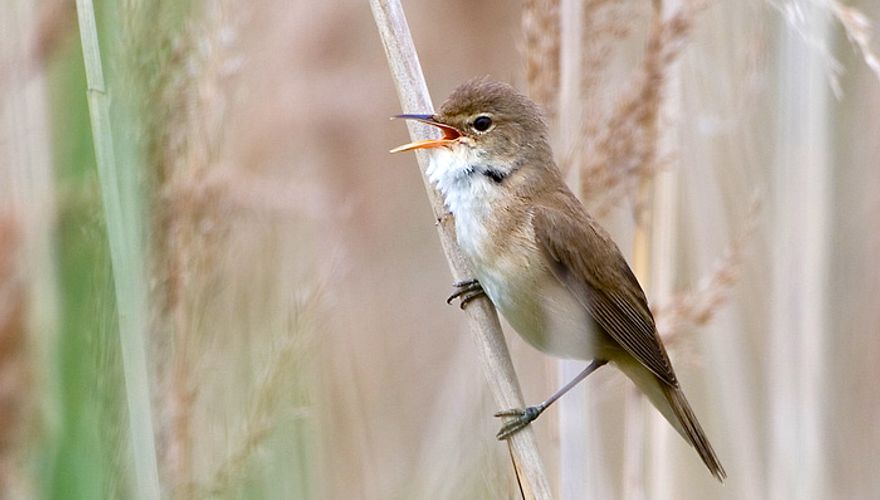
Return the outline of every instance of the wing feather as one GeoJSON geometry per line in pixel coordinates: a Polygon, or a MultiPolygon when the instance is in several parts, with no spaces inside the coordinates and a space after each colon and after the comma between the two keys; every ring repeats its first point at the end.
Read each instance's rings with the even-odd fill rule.
{"type": "MultiPolygon", "coordinates": [[[[674,387],[679,386],[666,352],[656,332],[655,324],[642,289],[619,250],[607,234],[591,220],[582,207],[569,205],[568,210],[560,210],[561,207],[535,207],[532,220],[537,241],[550,262],[553,273],[578,299],[589,312],[600,328],[629,353],[666,383],[674,387]]],[[[571,199],[568,204],[579,202],[571,199]]]]}

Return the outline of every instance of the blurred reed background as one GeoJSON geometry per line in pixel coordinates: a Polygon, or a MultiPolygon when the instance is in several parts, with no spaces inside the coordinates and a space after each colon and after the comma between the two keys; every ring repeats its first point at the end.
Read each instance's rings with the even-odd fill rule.
{"type": "MultiPolygon", "coordinates": [[[[519,498],[505,445],[493,440],[497,423],[461,313],[442,303],[451,286],[413,157],[387,155],[388,149],[407,140],[403,126],[386,118],[400,111],[367,2],[98,1],[96,7],[107,94],[91,93],[109,106],[109,128],[91,130],[77,10],[69,0],[8,0],[0,21],[0,498],[133,498],[229,498],[405,499],[519,498]],[[94,138],[115,141],[114,183],[96,168],[94,138]],[[128,361],[140,334],[146,352],[142,371],[128,361]]],[[[873,499],[880,495],[880,395],[877,391],[880,311],[880,142],[880,46],[870,38],[880,6],[872,1],[782,0],[735,2],[675,0],[527,0],[522,3],[457,1],[404,4],[431,91],[438,104],[462,80],[485,74],[514,83],[547,108],[558,162],[583,200],[612,232],[644,282],[680,377],[730,476],[724,487],[714,482],[697,458],[613,370],[601,370],[535,425],[558,498],[873,499]]],[[[580,364],[546,359],[509,332],[510,345],[528,402],[538,402],[580,364]]]]}

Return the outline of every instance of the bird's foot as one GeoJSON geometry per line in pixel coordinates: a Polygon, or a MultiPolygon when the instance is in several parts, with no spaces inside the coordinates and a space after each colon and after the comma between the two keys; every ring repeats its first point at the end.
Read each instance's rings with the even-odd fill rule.
{"type": "Polygon", "coordinates": [[[514,417],[504,423],[496,435],[496,439],[505,440],[528,425],[537,418],[544,410],[547,406],[539,405],[522,408],[518,408],[500,411],[493,415],[500,418],[507,417],[514,417]]]}
{"type": "Polygon", "coordinates": [[[446,299],[447,304],[451,304],[454,299],[459,298],[460,300],[460,308],[464,309],[467,304],[478,297],[485,295],[484,291],[478,280],[474,279],[464,280],[453,283],[453,287],[457,290],[446,299]]]}
{"type": "Polygon", "coordinates": [[[443,213],[443,214],[436,218],[435,222],[435,226],[439,226],[444,224],[453,216],[452,213],[447,211],[443,213]]]}

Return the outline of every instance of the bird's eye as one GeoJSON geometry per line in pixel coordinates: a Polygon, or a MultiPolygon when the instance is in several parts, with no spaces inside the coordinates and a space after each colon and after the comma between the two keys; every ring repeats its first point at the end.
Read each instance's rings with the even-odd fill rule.
{"type": "Polygon", "coordinates": [[[477,117],[474,121],[472,126],[476,131],[481,132],[486,132],[492,125],[492,119],[487,116],[483,115],[477,117]]]}

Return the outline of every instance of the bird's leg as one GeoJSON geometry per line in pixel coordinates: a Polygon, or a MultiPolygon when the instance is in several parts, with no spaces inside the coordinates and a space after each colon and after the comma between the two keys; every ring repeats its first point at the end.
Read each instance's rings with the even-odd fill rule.
{"type": "Polygon", "coordinates": [[[451,304],[454,299],[460,298],[460,308],[464,309],[467,304],[478,297],[485,295],[484,291],[478,280],[474,279],[464,280],[453,283],[453,287],[458,289],[446,299],[447,304],[451,304]]]}
{"type": "Polygon", "coordinates": [[[500,411],[495,413],[494,416],[499,417],[514,417],[505,422],[496,435],[499,440],[507,439],[533,421],[554,402],[593,372],[608,362],[607,361],[598,359],[593,361],[580,373],[568,383],[540,404],[523,408],[519,408],[500,411]]]}

